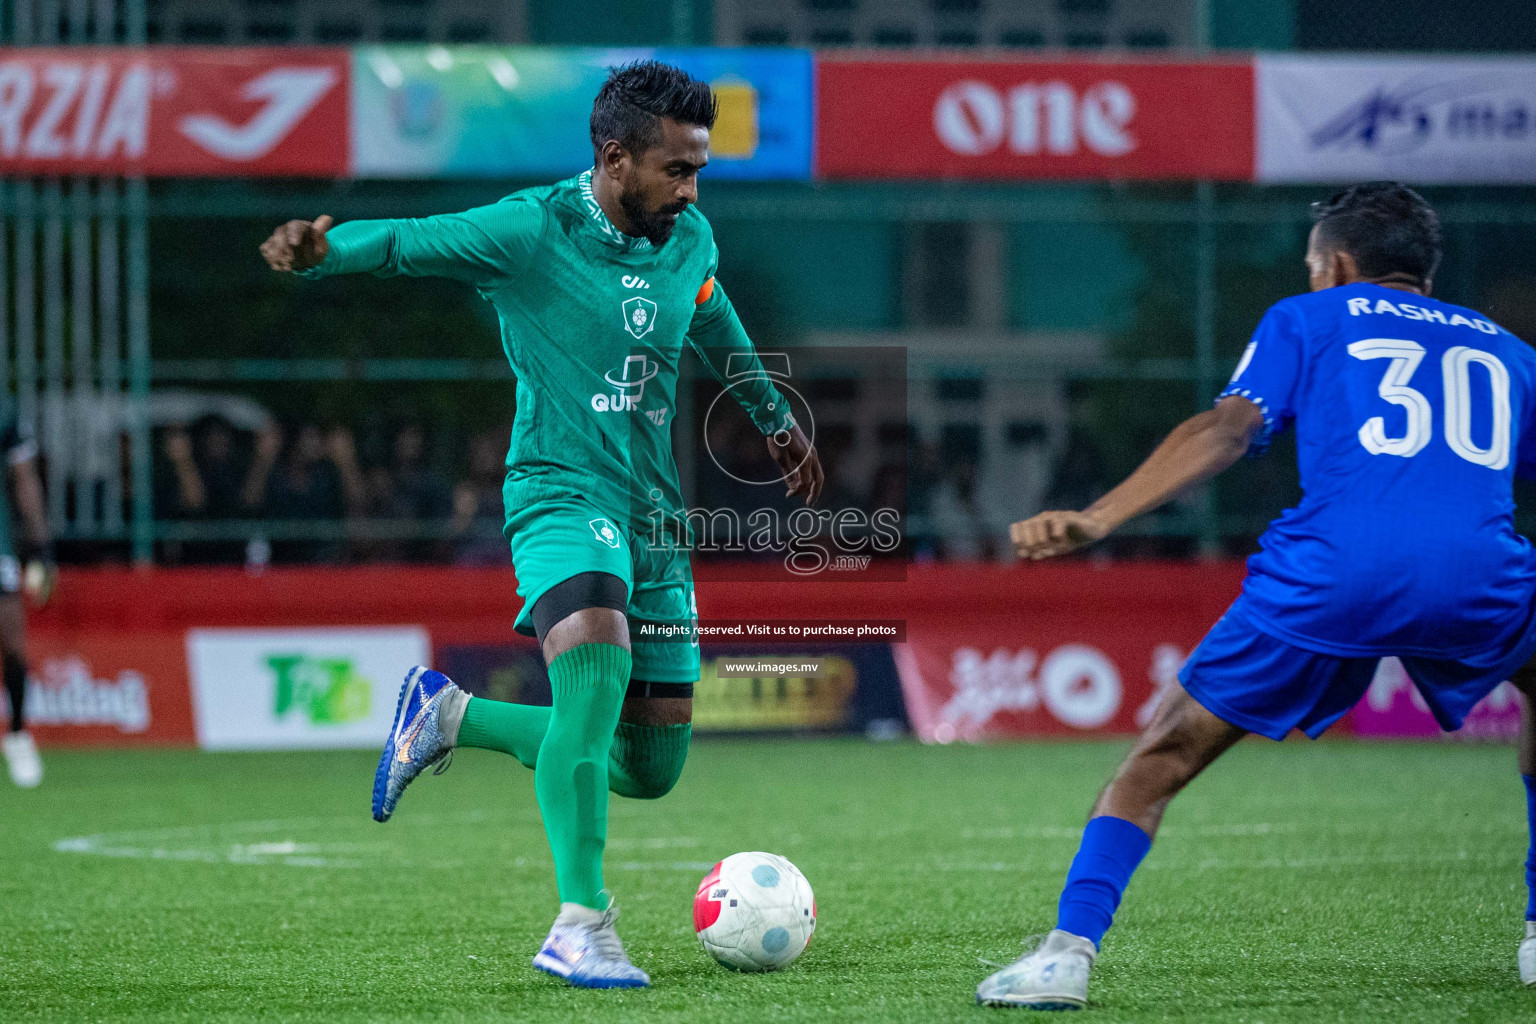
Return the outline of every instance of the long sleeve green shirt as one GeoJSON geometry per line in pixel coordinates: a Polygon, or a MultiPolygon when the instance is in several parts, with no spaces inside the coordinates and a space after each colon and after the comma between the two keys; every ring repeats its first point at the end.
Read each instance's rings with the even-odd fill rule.
{"type": "Polygon", "coordinates": [[[417,219],[347,222],[330,230],[328,257],[305,276],[357,273],[446,277],[472,284],[498,313],[504,350],[517,378],[517,401],[504,494],[508,516],[538,500],[581,498],[635,529],[644,529],[657,509],[669,517],[682,513],[682,500],[669,436],[684,343],[691,344],[766,436],[794,424],[787,403],[765,372],[724,290],[713,280],[719,257],[707,219],[691,206],[679,219],[672,238],[660,247],[618,231],[594,199],[590,171],[564,182],[521,191],[491,205],[461,213],[417,219]]]}

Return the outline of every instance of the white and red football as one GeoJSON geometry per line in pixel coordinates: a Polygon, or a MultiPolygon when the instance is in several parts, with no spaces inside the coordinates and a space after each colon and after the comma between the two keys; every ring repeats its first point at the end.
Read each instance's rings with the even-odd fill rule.
{"type": "Polygon", "coordinates": [[[694,899],[693,915],[696,932],[706,951],[725,967],[744,972],[772,971],[788,966],[804,951],[816,926],[816,902],[806,877],[787,858],[764,852],[743,852],[728,857],[716,864],[700,883],[694,899]]]}

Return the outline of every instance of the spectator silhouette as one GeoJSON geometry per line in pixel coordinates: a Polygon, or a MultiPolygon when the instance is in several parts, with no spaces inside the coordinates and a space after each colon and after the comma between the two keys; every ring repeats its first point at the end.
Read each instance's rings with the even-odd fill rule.
{"type": "Polygon", "coordinates": [[[505,473],[506,432],[487,431],[477,435],[471,440],[469,475],[454,489],[452,531],[455,563],[463,565],[510,565],[510,551],[503,534],[504,514],[502,491],[505,473]]]}
{"type": "MultiPolygon", "coordinates": [[[[316,424],[303,424],[295,434],[283,462],[271,479],[266,495],[266,506],[269,517],[280,521],[341,521],[361,513],[365,502],[365,485],[357,459],[352,434],[346,427],[338,427],[325,434],[316,424]]],[[[282,541],[274,546],[274,560],[304,562],[341,560],[345,547],[338,539],[282,541]]]]}

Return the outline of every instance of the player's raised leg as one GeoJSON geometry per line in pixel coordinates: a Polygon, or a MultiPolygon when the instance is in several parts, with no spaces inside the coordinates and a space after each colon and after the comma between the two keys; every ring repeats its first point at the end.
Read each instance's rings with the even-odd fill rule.
{"type": "Polygon", "coordinates": [[[1536,987],[1536,664],[1527,664],[1511,681],[1521,692],[1523,700],[1521,725],[1518,747],[1518,763],[1525,790],[1530,843],[1525,868],[1525,875],[1528,892],[1523,938],[1518,948],[1518,965],[1522,984],[1536,987]]]}
{"type": "Polygon", "coordinates": [[[976,997],[980,1004],[1050,1010],[1080,1009],[1086,1004],[1089,975],[1101,940],[1110,925],[1132,875],[1148,851],[1169,801],[1189,782],[1246,732],[1214,715],[1176,684],[1161,703],[1155,716],[1096,801],[1060,898],[1057,924],[1038,947],[980,983],[976,997]]]}

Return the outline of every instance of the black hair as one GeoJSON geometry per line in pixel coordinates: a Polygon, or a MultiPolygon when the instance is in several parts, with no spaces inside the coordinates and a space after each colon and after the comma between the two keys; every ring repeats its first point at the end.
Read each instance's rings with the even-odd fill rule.
{"type": "Polygon", "coordinates": [[[590,121],[590,135],[594,149],[600,149],[609,140],[617,141],[632,154],[637,155],[661,141],[661,119],[670,118],[681,123],[713,129],[717,114],[717,102],[708,84],[673,66],[654,60],[644,60],[612,68],[594,103],[590,121]]]}
{"type": "Polygon", "coordinates": [[[1441,259],[1441,234],[1438,216],[1426,200],[1414,190],[1398,182],[1372,182],[1350,186],[1335,193],[1329,199],[1311,204],[1312,218],[1319,228],[1319,243],[1351,254],[1362,277],[1369,279],[1410,278],[1421,285],[1430,281],[1441,259]]]}

